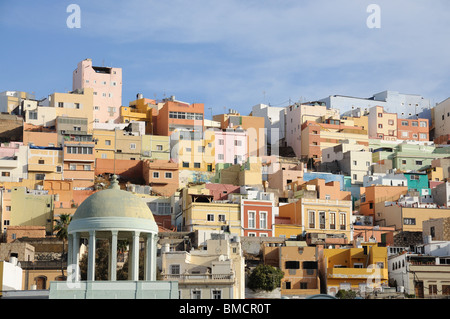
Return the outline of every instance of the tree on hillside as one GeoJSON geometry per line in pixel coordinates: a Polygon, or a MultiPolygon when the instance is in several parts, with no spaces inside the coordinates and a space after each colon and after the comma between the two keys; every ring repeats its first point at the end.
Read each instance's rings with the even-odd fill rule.
{"type": "Polygon", "coordinates": [[[67,242],[68,238],[68,227],[72,219],[72,215],[68,214],[61,214],[60,216],[59,214],[59,219],[54,219],[55,224],[53,230],[55,233],[56,231],[56,237],[61,240],[62,240],[63,244],[62,248],[61,265],[62,276],[65,277],[64,271],[63,262],[66,256],[65,250],[65,246],[67,242]]]}
{"type": "Polygon", "coordinates": [[[249,276],[248,287],[253,290],[261,289],[267,291],[271,291],[281,286],[281,279],[283,278],[284,274],[280,269],[269,265],[265,265],[261,264],[256,267],[249,276]]]}

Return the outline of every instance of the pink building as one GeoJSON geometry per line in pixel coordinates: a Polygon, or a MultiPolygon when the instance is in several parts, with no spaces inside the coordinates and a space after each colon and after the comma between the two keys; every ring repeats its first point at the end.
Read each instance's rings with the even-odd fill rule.
{"type": "Polygon", "coordinates": [[[90,58],[79,62],[73,73],[73,90],[87,88],[92,88],[94,92],[93,93],[94,123],[104,123],[111,122],[118,123],[120,118],[120,108],[122,105],[122,69],[120,68],[103,67],[93,66],[90,58]]]}
{"type": "Polygon", "coordinates": [[[11,142],[9,143],[1,143],[0,150],[0,158],[5,158],[14,157],[18,155],[20,146],[24,144],[21,142],[11,142]]]}
{"type": "Polygon", "coordinates": [[[228,128],[224,130],[220,131],[215,131],[215,163],[223,163],[240,164],[245,163],[248,157],[247,148],[247,132],[239,127],[234,128],[228,128]]]}

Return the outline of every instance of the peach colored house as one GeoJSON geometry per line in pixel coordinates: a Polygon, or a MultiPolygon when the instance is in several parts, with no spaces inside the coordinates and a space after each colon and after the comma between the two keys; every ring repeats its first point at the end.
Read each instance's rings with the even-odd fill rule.
{"type": "Polygon", "coordinates": [[[26,123],[24,123],[23,130],[23,145],[31,145],[45,147],[54,147],[58,146],[58,134],[53,130],[48,129],[41,126],[37,126],[26,123]]]}
{"type": "Polygon", "coordinates": [[[94,142],[90,142],[86,141],[82,142],[70,141],[64,141],[63,148],[63,176],[64,180],[69,180],[73,181],[73,188],[83,189],[88,188],[93,190],[95,174],[95,166],[94,142]]]}
{"type": "Polygon", "coordinates": [[[395,201],[399,199],[401,195],[406,195],[408,188],[407,186],[391,186],[373,185],[375,186],[363,187],[360,188],[360,201],[359,208],[360,214],[367,216],[373,216],[375,221],[376,214],[385,206],[385,201],[395,201]]]}
{"type": "Polygon", "coordinates": [[[375,106],[371,108],[370,107],[368,116],[369,122],[369,137],[378,139],[387,140],[396,140],[398,135],[398,117],[397,113],[389,113],[385,112],[383,106],[375,106]]]}
{"type": "Polygon", "coordinates": [[[397,125],[398,129],[398,133],[397,138],[400,140],[428,141],[429,141],[429,125],[427,119],[423,119],[417,118],[419,119],[397,119],[398,123],[397,125]]]}
{"type": "Polygon", "coordinates": [[[78,63],[77,68],[73,72],[73,90],[88,88],[93,89],[93,119],[94,123],[101,123],[112,122],[119,123],[120,119],[120,108],[122,105],[122,69],[118,68],[99,66],[93,66],[92,59],[88,58],[78,63]]]}
{"type": "Polygon", "coordinates": [[[106,174],[114,174],[118,175],[123,179],[137,184],[141,184],[145,182],[145,180],[143,177],[143,161],[137,160],[113,159],[105,159],[95,158],[95,175],[106,174]]]}
{"type": "Polygon", "coordinates": [[[146,184],[151,186],[154,192],[163,196],[171,196],[178,190],[179,186],[179,175],[178,164],[174,162],[170,161],[162,160],[145,160],[143,164],[143,174],[146,184]]]}

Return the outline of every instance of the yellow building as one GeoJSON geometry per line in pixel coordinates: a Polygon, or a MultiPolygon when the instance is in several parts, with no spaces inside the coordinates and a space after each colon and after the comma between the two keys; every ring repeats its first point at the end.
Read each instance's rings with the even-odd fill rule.
{"type": "Polygon", "coordinates": [[[299,226],[299,229],[289,228],[286,226],[279,227],[279,232],[282,228],[291,232],[301,230],[297,235],[304,232],[309,233],[314,233],[344,235],[347,243],[350,243],[353,237],[351,228],[352,202],[349,200],[333,200],[310,198],[302,198],[297,201],[279,207],[279,217],[289,218],[292,225],[299,226]]]}
{"type": "Polygon", "coordinates": [[[319,265],[321,277],[322,291],[334,296],[340,290],[352,290],[364,293],[370,293],[371,291],[378,290],[383,286],[388,286],[388,274],[387,247],[380,247],[375,243],[362,243],[360,247],[333,249],[324,249],[320,251],[319,260],[319,265]]]}
{"type": "Polygon", "coordinates": [[[12,226],[45,226],[47,234],[53,234],[53,212],[54,208],[53,195],[48,195],[42,191],[34,190],[30,190],[24,187],[15,187],[11,189],[10,224],[12,226]]]}
{"type": "Polygon", "coordinates": [[[43,181],[44,179],[49,180],[61,180],[63,176],[62,174],[63,170],[63,151],[62,149],[50,147],[46,148],[40,148],[30,147],[28,153],[28,179],[35,180],[43,181]]]}
{"type": "Polygon", "coordinates": [[[129,106],[122,106],[120,109],[120,114],[122,123],[129,123],[133,121],[145,121],[145,133],[150,135],[155,133],[153,127],[153,112],[157,111],[156,101],[150,99],[144,98],[138,94],[138,99],[129,103],[129,106]]]}
{"type": "Polygon", "coordinates": [[[236,185],[242,186],[257,185],[262,185],[262,163],[260,157],[249,157],[246,163],[242,164],[238,164],[232,165],[224,163],[217,164],[216,169],[216,173],[213,180],[216,183],[236,185]]]}
{"type": "Polygon", "coordinates": [[[98,129],[93,129],[93,138],[95,142],[95,158],[106,159],[114,159],[115,148],[116,138],[115,140],[116,130],[98,129]]]}
{"type": "Polygon", "coordinates": [[[49,106],[55,108],[55,114],[56,118],[61,117],[75,117],[73,118],[81,117],[87,119],[87,134],[92,134],[93,130],[94,117],[93,94],[93,88],[85,88],[82,90],[76,90],[71,92],[65,93],[54,93],[49,96],[49,106]]]}
{"type": "Polygon", "coordinates": [[[275,237],[292,238],[297,238],[297,236],[301,235],[303,230],[301,225],[285,224],[275,224],[274,227],[275,237]]]}
{"type": "Polygon", "coordinates": [[[141,160],[150,159],[170,160],[170,136],[146,135],[142,135],[141,154],[141,160]]]}
{"type": "Polygon", "coordinates": [[[444,174],[443,167],[438,166],[436,167],[429,167],[425,169],[418,171],[425,171],[427,174],[429,182],[430,181],[444,181],[444,174]]]}
{"type": "Polygon", "coordinates": [[[172,158],[178,158],[179,170],[189,170],[203,172],[213,172],[215,169],[215,136],[214,131],[204,131],[202,138],[197,138],[200,136],[192,136],[191,132],[183,131],[178,131],[171,136],[175,142],[173,145],[173,150],[177,154],[172,154],[172,158]]]}
{"type": "Polygon", "coordinates": [[[204,185],[197,187],[186,187],[181,190],[181,194],[182,208],[180,226],[181,230],[191,232],[198,231],[199,242],[203,242],[210,238],[211,233],[223,232],[225,226],[228,229],[230,234],[240,236],[241,232],[240,204],[236,203],[226,202],[213,202],[213,195],[210,194],[210,190],[205,188],[204,185]]]}

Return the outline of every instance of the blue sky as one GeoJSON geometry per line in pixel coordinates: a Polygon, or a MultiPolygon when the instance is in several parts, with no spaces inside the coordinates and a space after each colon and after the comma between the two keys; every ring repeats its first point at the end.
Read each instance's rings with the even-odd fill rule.
{"type": "Polygon", "coordinates": [[[82,1],[72,0],[16,1],[0,0],[0,91],[13,90],[35,92],[37,98],[45,97],[51,93],[71,90],[73,70],[81,59],[92,58],[94,65],[121,67],[123,71],[123,105],[127,105],[139,92],[150,98],[160,99],[173,95],[180,100],[192,103],[205,103],[205,114],[219,114],[232,107],[247,115],[254,104],[267,103],[276,106],[285,106],[290,102],[315,100],[334,94],[367,97],[384,90],[423,95],[435,104],[449,97],[450,72],[450,3],[446,0],[403,0],[389,1],[365,0],[315,1],[283,0],[224,0],[110,1],[100,0],[82,1]],[[80,6],[81,28],[68,28],[66,22],[70,14],[65,10],[71,2],[80,6]],[[371,14],[366,8],[373,3],[380,7],[380,28],[368,28],[366,21],[371,14]]]}

